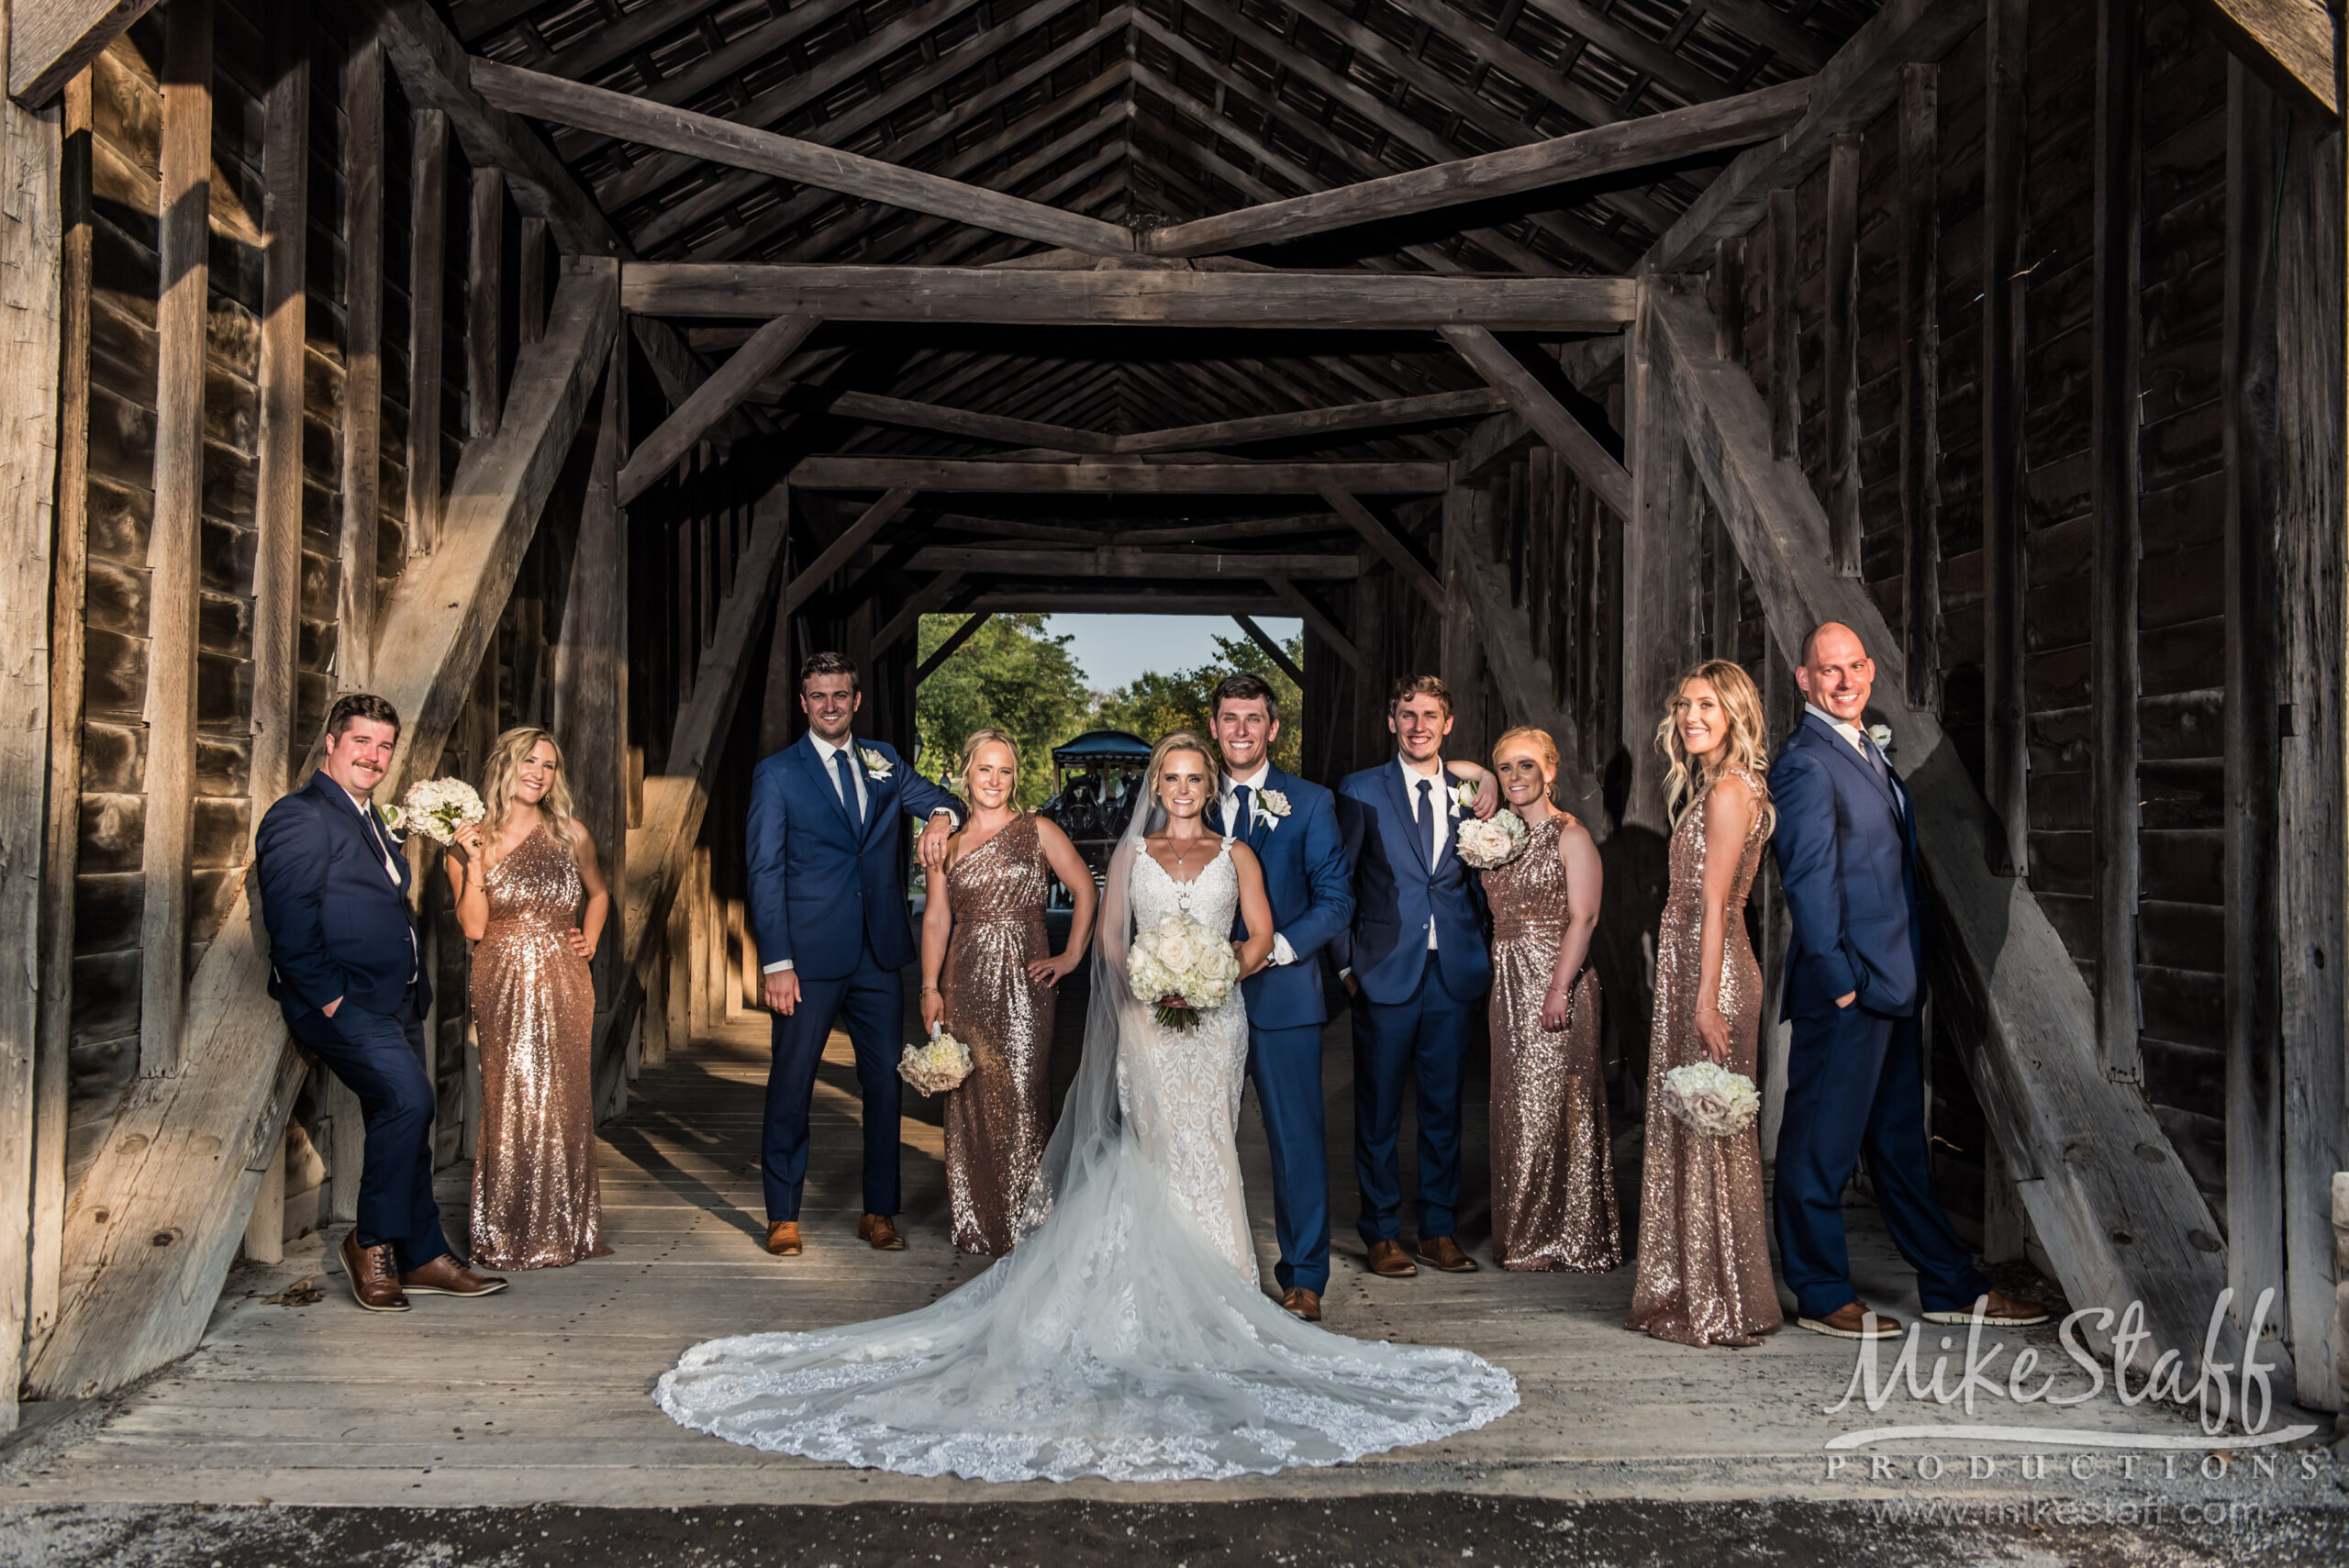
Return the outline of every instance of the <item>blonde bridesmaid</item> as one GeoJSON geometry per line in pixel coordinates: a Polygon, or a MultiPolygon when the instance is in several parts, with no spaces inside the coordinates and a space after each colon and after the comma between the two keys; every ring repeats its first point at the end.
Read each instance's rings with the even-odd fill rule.
{"type": "Polygon", "coordinates": [[[1488,1007],[1492,1047],[1491,1134],[1494,1251],[1504,1270],[1600,1273],[1620,1266],[1622,1251],[1610,1154],[1610,1128],[1599,1056],[1599,986],[1586,962],[1600,906],[1604,873],[1588,830],[1551,801],[1560,762],[1553,740],[1542,729],[1520,727],[1502,735],[1491,753],[1500,792],[1528,828],[1526,846],[1516,860],[1480,873],[1493,920],[1493,984],[1488,1007]]]}
{"type": "Polygon", "coordinates": [[[1755,1073],[1762,1006],[1762,976],[1744,928],[1743,908],[1774,821],[1765,784],[1767,744],[1760,695],[1740,665],[1718,659],[1699,665],[1680,680],[1656,738],[1667,763],[1667,801],[1672,816],[1667,899],[1657,942],[1639,1249],[1630,1328],[1689,1345],[1749,1346],[1784,1323],[1770,1268],[1758,1129],[1719,1138],[1690,1129],[1665,1107],[1664,1074],[1679,1066],[1708,1059],[1750,1077],[1755,1073]]]}
{"type": "Polygon", "coordinates": [[[473,942],[470,1000],[480,1047],[483,1104],[473,1179],[471,1239],[474,1262],[510,1270],[561,1266],[610,1252],[602,1239],[591,1062],[595,997],[590,968],[610,901],[592,837],[573,815],[561,749],[544,729],[518,727],[497,738],[481,788],[486,817],[460,829],[456,850],[445,859],[461,927],[473,942]]]}
{"type": "Polygon", "coordinates": [[[1016,807],[1019,760],[1011,737],[998,728],[981,728],[967,739],[963,754],[963,794],[972,812],[950,841],[944,864],[929,872],[922,929],[920,1014],[926,1029],[941,1026],[968,1048],[974,1067],[968,1078],[946,1097],[944,1130],[953,1242],[963,1251],[999,1257],[1010,1251],[1017,1222],[1050,1131],[1050,1072],[1055,988],[1079,963],[1090,937],[1097,895],[1091,873],[1058,826],[1016,807]],[[1070,890],[1074,905],[1069,941],[1059,954],[1051,953],[1044,913],[1054,877],[1070,890]]]}

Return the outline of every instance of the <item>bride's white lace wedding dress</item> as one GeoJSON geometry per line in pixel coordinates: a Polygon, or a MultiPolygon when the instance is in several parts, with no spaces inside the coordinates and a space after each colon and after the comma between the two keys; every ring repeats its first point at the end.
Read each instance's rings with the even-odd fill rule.
{"type": "Polygon", "coordinates": [[[1354,1340],[1295,1320],[1260,1289],[1234,1144],[1248,1033],[1239,994],[1188,1031],[1165,1030],[1125,984],[1126,951],[1135,924],[1179,908],[1218,931],[1231,929],[1239,888],[1228,842],[1193,883],[1176,882],[1142,847],[1140,811],[1107,877],[1084,1062],[1052,1140],[1013,1254],[936,1304],[899,1317],[812,1332],[770,1332],[714,1340],[691,1348],[659,1382],[656,1399],[677,1422],[745,1445],[908,1473],[1001,1481],[1100,1476],[1127,1480],[1208,1479],[1344,1462],[1486,1424],[1519,1402],[1509,1373],[1464,1351],[1354,1340]]]}

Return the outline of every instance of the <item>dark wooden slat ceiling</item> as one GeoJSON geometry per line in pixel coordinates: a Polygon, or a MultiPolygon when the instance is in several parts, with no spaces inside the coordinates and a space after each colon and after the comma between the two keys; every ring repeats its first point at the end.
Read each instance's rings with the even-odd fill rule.
{"type": "MultiPolygon", "coordinates": [[[[1810,74],[1875,12],[1876,0],[455,0],[451,25],[474,53],[1141,228],[1183,221],[1718,98],[1810,74]]],[[[771,397],[799,379],[1023,418],[1119,431],[1475,386],[1476,379],[1436,339],[1371,343],[1137,344],[1151,334],[873,333],[852,352],[826,334],[764,386],[771,397]]],[[[578,130],[550,128],[549,141],[645,259],[985,265],[1040,250],[1034,243],[578,130]]],[[[1702,189],[1726,156],[1306,239],[1257,256],[1276,264],[1521,273],[1622,273],[1702,189]]],[[[1000,450],[934,431],[852,423],[840,427],[842,449],[912,454],[1000,450]]],[[[1389,458],[1440,454],[1459,438],[1456,428],[1333,437],[1321,450],[1389,458]]],[[[696,332],[706,350],[740,339],[696,332]]]]}

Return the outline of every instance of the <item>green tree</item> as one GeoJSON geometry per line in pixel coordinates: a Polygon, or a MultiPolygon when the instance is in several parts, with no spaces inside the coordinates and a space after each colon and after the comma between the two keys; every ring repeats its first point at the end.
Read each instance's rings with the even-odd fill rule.
{"type": "MultiPolygon", "coordinates": [[[[1019,805],[1031,808],[1050,796],[1053,778],[1049,751],[1084,728],[1091,701],[1084,673],[1067,647],[1073,638],[1050,633],[1046,616],[997,614],[923,683],[916,704],[921,773],[932,778],[957,769],[964,739],[977,728],[998,727],[1015,738],[1021,758],[1019,805]]],[[[919,632],[920,657],[927,658],[963,623],[962,615],[923,616],[919,632]]]]}
{"type": "MultiPolygon", "coordinates": [[[[1275,764],[1293,773],[1300,770],[1305,719],[1301,691],[1252,639],[1217,637],[1218,661],[1191,670],[1168,673],[1146,672],[1128,685],[1102,695],[1096,705],[1092,721],[1097,727],[1124,728],[1152,741],[1169,732],[1186,728],[1207,735],[1209,728],[1209,703],[1215,686],[1228,674],[1241,671],[1263,678],[1278,695],[1283,724],[1272,755],[1275,764]]],[[[1292,661],[1302,664],[1302,633],[1288,639],[1284,649],[1292,661]]]]}

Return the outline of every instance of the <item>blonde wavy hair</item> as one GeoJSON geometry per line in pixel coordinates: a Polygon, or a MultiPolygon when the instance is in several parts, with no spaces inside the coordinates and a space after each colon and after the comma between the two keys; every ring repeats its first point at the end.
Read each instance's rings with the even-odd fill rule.
{"type": "Polygon", "coordinates": [[[971,773],[979,749],[988,742],[999,742],[1009,751],[1014,760],[1015,776],[1014,795],[1009,804],[1017,810],[1017,781],[1022,763],[1017,743],[1009,733],[999,728],[983,727],[972,732],[963,744],[957,778],[963,786],[964,801],[972,800],[971,773]]]}
{"type": "Polygon", "coordinates": [[[1686,751],[1675,717],[1678,702],[1690,682],[1701,680],[1711,685],[1730,725],[1730,732],[1714,754],[1720,760],[1709,770],[1702,770],[1708,778],[1725,769],[1746,773],[1764,789],[1768,764],[1768,737],[1762,699],[1750,675],[1735,662],[1713,658],[1687,670],[1672,684],[1655,735],[1655,746],[1666,762],[1665,798],[1670,820],[1675,824],[1703,791],[1699,767],[1686,751]]]}
{"type": "Polygon", "coordinates": [[[485,810],[484,833],[494,845],[516,808],[516,786],[520,765],[541,740],[554,751],[555,766],[547,790],[539,804],[552,837],[567,849],[576,846],[579,829],[566,780],[567,769],[560,744],[549,731],[536,727],[518,727],[501,733],[492,748],[484,773],[482,795],[485,810]]]}
{"type": "Polygon", "coordinates": [[[1219,780],[1219,755],[1209,742],[1195,732],[1177,729],[1158,740],[1150,758],[1144,778],[1150,806],[1162,812],[1164,808],[1159,795],[1160,780],[1165,758],[1177,751],[1192,751],[1203,755],[1211,781],[1219,780]]]}

